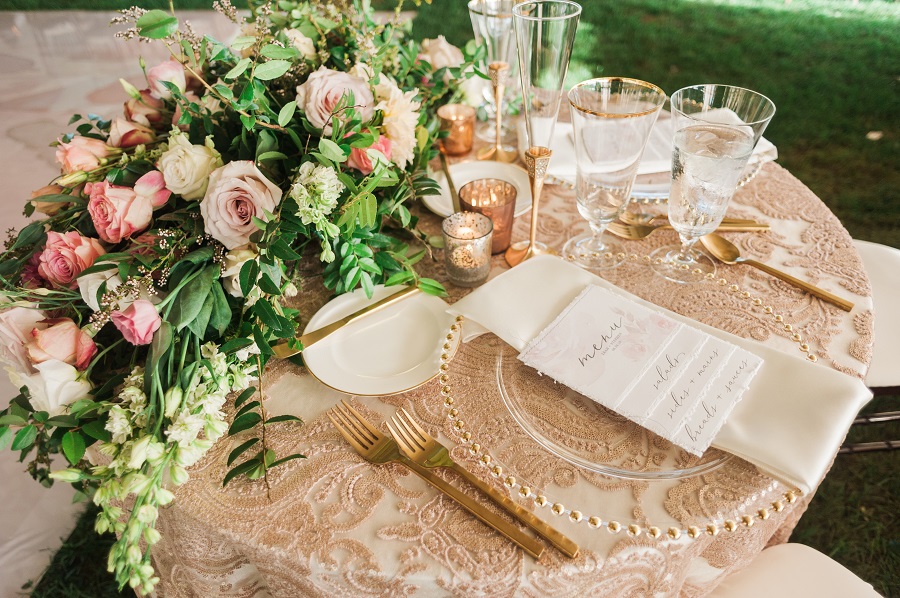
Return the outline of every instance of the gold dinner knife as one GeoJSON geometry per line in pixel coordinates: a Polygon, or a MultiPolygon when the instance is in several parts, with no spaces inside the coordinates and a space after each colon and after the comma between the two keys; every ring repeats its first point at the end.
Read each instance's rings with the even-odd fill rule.
{"type": "Polygon", "coordinates": [[[291,341],[283,341],[275,344],[272,348],[277,358],[286,358],[299,353],[304,349],[323,339],[344,326],[369,315],[410,296],[418,292],[418,288],[414,286],[407,286],[402,290],[367,306],[317,330],[306,333],[291,341]]]}

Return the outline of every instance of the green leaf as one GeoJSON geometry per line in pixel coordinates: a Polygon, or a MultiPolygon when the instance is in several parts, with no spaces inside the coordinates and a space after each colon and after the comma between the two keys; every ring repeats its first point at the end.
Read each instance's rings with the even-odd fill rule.
{"type": "Polygon", "coordinates": [[[216,92],[226,100],[230,100],[234,97],[232,89],[222,84],[217,84],[212,87],[216,92]]]}
{"type": "Polygon", "coordinates": [[[72,428],[78,426],[78,419],[71,415],[62,415],[47,419],[45,423],[46,426],[53,426],[63,428],[72,428]]]}
{"type": "Polygon", "coordinates": [[[211,295],[213,302],[213,307],[208,324],[209,329],[216,332],[220,336],[224,334],[230,324],[232,316],[232,312],[226,296],[221,284],[213,283],[211,295]]]}
{"type": "Polygon", "coordinates": [[[267,424],[280,422],[287,421],[303,421],[298,417],[293,415],[287,414],[276,416],[267,419],[266,422],[267,424]]]}
{"type": "Polygon", "coordinates": [[[244,296],[248,295],[253,287],[255,285],[259,275],[259,266],[256,260],[247,260],[240,269],[239,279],[241,291],[244,296]]]}
{"type": "Polygon", "coordinates": [[[270,161],[268,160],[280,159],[282,160],[287,158],[287,155],[281,152],[277,151],[269,151],[261,154],[257,156],[257,162],[270,161]]]}
{"type": "Polygon", "coordinates": [[[413,273],[409,271],[402,271],[396,273],[388,278],[385,282],[385,286],[394,286],[407,283],[412,281],[415,277],[413,273]]]}
{"type": "Polygon", "coordinates": [[[17,249],[33,245],[37,243],[42,243],[46,235],[44,228],[44,220],[38,220],[24,227],[20,232],[15,242],[10,249],[17,249]]]}
{"type": "Polygon", "coordinates": [[[226,464],[229,466],[242,454],[248,449],[258,442],[260,438],[253,438],[243,443],[231,451],[228,457],[226,464]]]}
{"type": "Polygon", "coordinates": [[[262,332],[258,327],[253,327],[253,333],[254,339],[258,348],[259,348],[262,354],[271,356],[275,354],[265,336],[262,332]]]}
{"type": "Polygon", "coordinates": [[[105,428],[105,423],[99,420],[95,420],[81,427],[83,432],[92,438],[109,443],[111,437],[110,433],[105,428]]]}
{"type": "Polygon", "coordinates": [[[231,480],[238,476],[248,472],[254,469],[260,465],[260,461],[256,458],[253,458],[235,467],[228,471],[223,480],[223,487],[227,485],[231,480]]]}
{"type": "Polygon", "coordinates": [[[257,301],[252,308],[253,313],[258,316],[263,323],[270,328],[276,330],[280,330],[282,327],[278,319],[278,316],[271,304],[264,300],[262,301],[257,301]]]}
{"type": "Polygon", "coordinates": [[[239,51],[250,48],[255,44],[256,40],[256,36],[245,35],[247,36],[240,36],[236,38],[232,41],[230,45],[233,50],[239,51]]]}
{"type": "Polygon", "coordinates": [[[228,341],[218,348],[221,353],[231,353],[248,346],[252,344],[252,340],[248,338],[237,338],[228,341]]]}
{"type": "Polygon", "coordinates": [[[214,264],[205,268],[179,291],[177,296],[174,300],[168,319],[176,331],[180,331],[199,315],[211,290],[212,284],[219,277],[220,267],[214,264]]]}
{"type": "Polygon", "coordinates": [[[375,197],[372,193],[364,193],[358,197],[360,206],[359,215],[360,224],[365,227],[372,227],[375,223],[377,215],[377,201],[375,197]]]}
{"type": "Polygon", "coordinates": [[[281,291],[277,284],[275,284],[272,280],[267,274],[263,274],[261,278],[258,281],[258,285],[261,290],[265,293],[276,296],[281,295],[281,291]]]}
{"type": "Polygon", "coordinates": [[[143,14],[136,22],[140,36],[152,39],[160,39],[172,36],[177,31],[178,25],[178,20],[173,16],[161,10],[151,10],[143,14]]]}
{"type": "Polygon", "coordinates": [[[283,238],[278,238],[274,244],[270,245],[270,248],[275,256],[286,261],[295,261],[300,259],[303,257],[292,249],[283,238]]]}
{"type": "Polygon", "coordinates": [[[249,387],[243,391],[235,400],[235,408],[237,408],[256,393],[256,387],[249,387]]]}
{"type": "Polygon", "coordinates": [[[277,120],[278,124],[283,127],[286,127],[291,120],[295,112],[297,106],[296,101],[291,101],[284,105],[279,112],[277,120]]]}
{"type": "Polygon", "coordinates": [[[260,54],[265,57],[275,59],[291,59],[299,57],[299,52],[296,48],[290,47],[284,47],[272,44],[268,44],[260,49],[260,54]]]}
{"type": "MultiPolygon", "coordinates": [[[[169,350],[172,345],[173,336],[172,325],[167,321],[163,320],[159,328],[154,334],[150,347],[145,368],[145,372],[155,374],[164,356],[169,350]]],[[[152,375],[150,376],[145,376],[145,392],[149,395],[150,384],[152,375]]]]}
{"type": "Polygon", "coordinates": [[[82,434],[74,430],[70,430],[63,435],[62,442],[62,447],[65,455],[70,464],[75,465],[79,463],[85,454],[85,442],[82,434]]]}
{"type": "Polygon", "coordinates": [[[364,271],[360,278],[361,285],[367,297],[367,298],[371,298],[374,291],[374,284],[369,273],[364,271]]]}
{"type": "Polygon", "coordinates": [[[8,445],[10,444],[14,436],[13,432],[10,428],[6,427],[0,427],[0,451],[5,450],[8,445]]]}
{"type": "Polygon", "coordinates": [[[418,288],[427,294],[433,295],[441,297],[446,297],[447,295],[446,289],[438,282],[429,278],[419,278],[418,288]]]}
{"type": "Polygon", "coordinates": [[[31,447],[36,439],[37,433],[37,428],[33,425],[28,425],[17,432],[11,446],[13,451],[23,450],[31,447]]]}
{"type": "Polygon", "coordinates": [[[263,420],[259,413],[253,412],[243,414],[239,417],[235,418],[228,431],[229,435],[233,435],[251,428],[263,420]]]}
{"type": "Polygon", "coordinates": [[[346,161],[347,157],[339,145],[333,141],[324,137],[319,139],[318,149],[325,157],[333,162],[341,163],[346,161]]]}
{"type": "Polygon", "coordinates": [[[26,419],[17,415],[8,414],[6,415],[0,416],[0,426],[23,426],[27,423],[26,419]]]}
{"type": "Polygon", "coordinates": [[[249,66],[250,66],[251,62],[250,58],[243,58],[229,71],[224,75],[224,79],[232,79],[236,78],[246,71],[249,66]]]}
{"type": "Polygon", "coordinates": [[[295,459],[305,459],[307,456],[300,454],[293,454],[274,461],[267,468],[271,469],[289,461],[295,459]]]}
{"type": "Polygon", "coordinates": [[[255,400],[250,402],[245,405],[236,413],[235,418],[236,419],[240,417],[244,414],[255,408],[260,406],[260,402],[257,400],[255,400]]]}
{"type": "Polygon", "coordinates": [[[214,299],[211,292],[207,295],[201,308],[197,315],[187,323],[187,328],[196,335],[199,339],[203,340],[213,309],[214,299]]]}
{"type": "Polygon", "coordinates": [[[257,65],[253,73],[253,77],[258,80],[267,81],[281,77],[291,68],[292,64],[289,60],[284,60],[276,59],[257,65]]]}

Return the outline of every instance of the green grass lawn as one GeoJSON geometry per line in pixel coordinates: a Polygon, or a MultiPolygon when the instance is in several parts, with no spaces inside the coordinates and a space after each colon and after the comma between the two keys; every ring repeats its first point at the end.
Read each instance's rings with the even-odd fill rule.
{"type": "MultiPolygon", "coordinates": [[[[779,110],[765,135],[779,147],[779,162],[802,180],[833,210],[854,237],[900,247],[900,118],[900,4],[873,0],[856,4],[846,0],[585,0],[581,31],[572,70],[583,76],[618,75],[637,77],[656,83],[669,93],[685,85],[706,82],[737,84],[757,90],[772,98],[779,110]],[[867,140],[868,132],[881,132],[881,139],[867,140]]],[[[900,595],[900,457],[900,452],[839,456],[792,539],[810,545],[849,567],[889,597],[900,595]]],[[[95,539],[88,520],[57,555],[51,573],[33,594],[37,596],[117,596],[108,578],[96,578],[75,594],[72,571],[89,573],[105,562],[106,539],[95,539]]],[[[445,36],[460,45],[472,35],[464,0],[436,0],[420,9],[415,25],[417,37],[445,36]]],[[[75,8],[103,9],[122,8],[132,3],[107,0],[0,0],[0,9],[75,8]]],[[[900,438],[900,424],[851,430],[850,440],[900,438]]],[[[896,410],[900,396],[874,402],[868,409],[896,410]]],[[[175,1],[178,8],[207,8],[206,0],[175,1]]],[[[167,6],[167,1],[141,2],[146,7],[167,6]]]]}

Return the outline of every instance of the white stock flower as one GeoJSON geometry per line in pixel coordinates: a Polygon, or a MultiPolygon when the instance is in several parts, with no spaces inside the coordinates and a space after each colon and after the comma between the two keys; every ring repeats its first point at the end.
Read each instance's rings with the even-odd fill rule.
{"type": "Polygon", "coordinates": [[[190,200],[203,198],[208,186],[210,173],[223,165],[221,155],[215,149],[211,138],[207,138],[205,145],[192,145],[185,134],[174,128],[169,138],[168,148],[161,156],[157,165],[163,175],[167,189],[190,200]]]}
{"type": "MultiPolygon", "coordinates": [[[[84,302],[94,311],[100,311],[100,306],[98,300],[97,295],[102,285],[106,283],[106,291],[110,291],[115,289],[122,284],[122,280],[119,275],[117,267],[110,269],[91,273],[86,275],[80,276],[76,279],[79,291],[84,302]]],[[[105,262],[95,262],[94,266],[105,262]]]]}
{"type": "Polygon", "coordinates": [[[390,79],[385,75],[381,75],[379,84],[376,88],[376,94],[379,101],[375,109],[382,111],[384,116],[382,126],[385,135],[391,142],[391,159],[398,167],[403,168],[413,159],[416,142],[415,131],[419,117],[418,110],[421,104],[414,99],[418,93],[414,90],[404,92],[390,79]]]}
{"type": "Polygon", "coordinates": [[[11,381],[18,387],[27,386],[32,406],[38,411],[45,411],[52,417],[63,414],[67,406],[79,399],[85,397],[92,388],[90,382],[84,378],[76,368],[64,362],[54,359],[50,359],[34,366],[38,373],[29,375],[21,374],[9,369],[11,381]]]}
{"type": "Polygon", "coordinates": [[[132,426],[130,420],[126,411],[117,405],[112,407],[109,413],[109,417],[104,428],[112,435],[111,442],[114,444],[120,445],[124,443],[132,433],[132,426]]]}
{"type": "Polygon", "coordinates": [[[303,58],[307,60],[313,61],[317,58],[317,53],[314,41],[298,30],[294,29],[286,29],[285,34],[292,46],[298,50],[303,58]]]}
{"type": "Polygon", "coordinates": [[[196,440],[197,436],[203,428],[205,423],[205,418],[200,415],[194,415],[186,411],[182,411],[171,424],[165,432],[170,442],[175,442],[182,448],[187,448],[196,440]]]}
{"type": "Polygon", "coordinates": [[[152,435],[144,435],[132,444],[130,455],[127,467],[131,469],[138,469],[142,467],[147,458],[148,449],[150,444],[153,439],[152,435]]]}
{"type": "Polygon", "coordinates": [[[246,362],[250,355],[257,355],[261,354],[261,350],[255,342],[241,349],[235,350],[235,356],[238,360],[242,362],[246,362]]]}
{"type": "Polygon", "coordinates": [[[339,179],[337,173],[332,167],[306,162],[300,166],[297,176],[289,194],[296,202],[298,206],[297,215],[304,224],[318,223],[326,220],[336,207],[339,198],[344,189],[344,185],[339,179]]]}
{"type": "Polygon", "coordinates": [[[225,290],[231,295],[235,297],[243,297],[240,285],[240,272],[245,263],[258,258],[258,254],[248,245],[244,245],[233,249],[225,253],[221,276],[225,290]]]}

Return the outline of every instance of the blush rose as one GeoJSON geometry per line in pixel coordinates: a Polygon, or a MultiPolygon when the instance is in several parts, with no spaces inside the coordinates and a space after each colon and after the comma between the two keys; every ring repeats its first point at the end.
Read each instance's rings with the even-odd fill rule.
{"type": "Polygon", "coordinates": [[[129,121],[120,116],[114,119],[110,127],[109,140],[109,144],[118,148],[130,148],[138,145],[150,143],[156,139],[155,132],[148,127],[138,123],[129,121]]]}
{"type": "Polygon", "coordinates": [[[69,142],[60,141],[56,151],[56,159],[61,165],[64,172],[68,174],[80,171],[90,171],[100,166],[102,159],[106,158],[112,153],[112,149],[102,140],[79,136],[74,138],[69,142]]]}
{"type": "Polygon", "coordinates": [[[297,87],[297,103],[313,126],[322,130],[326,136],[331,134],[331,119],[333,115],[342,118],[342,114],[333,114],[342,98],[352,93],[354,101],[353,106],[363,122],[368,122],[374,116],[374,97],[367,80],[343,72],[335,71],[322,66],[308,77],[305,83],[297,87]]]}
{"type": "Polygon", "coordinates": [[[263,175],[252,161],[234,161],[210,173],[208,187],[204,197],[200,204],[200,209],[206,232],[230,250],[248,243],[252,234],[258,229],[252,220],[253,216],[266,221],[265,211],[273,212],[282,199],[282,190],[263,175]]]}
{"type": "Polygon", "coordinates": [[[172,92],[162,82],[173,83],[182,93],[187,89],[187,84],[184,67],[180,62],[170,59],[159,64],[151,68],[147,71],[147,77],[150,93],[153,98],[165,100],[172,98],[172,92]]]}

